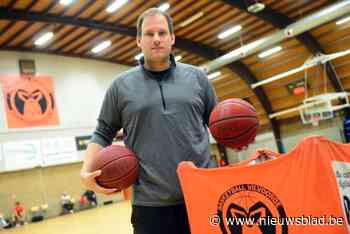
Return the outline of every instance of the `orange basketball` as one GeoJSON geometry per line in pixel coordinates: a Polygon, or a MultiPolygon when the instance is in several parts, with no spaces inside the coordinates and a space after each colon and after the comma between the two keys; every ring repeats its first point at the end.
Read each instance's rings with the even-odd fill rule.
{"type": "Polygon", "coordinates": [[[119,145],[112,145],[102,149],[99,153],[98,158],[93,164],[93,171],[97,170],[101,170],[101,174],[96,178],[96,182],[101,186],[107,188],[115,188],[119,190],[125,189],[129,187],[137,180],[138,176],[139,165],[134,153],[127,148],[119,145]]]}
{"type": "Polygon", "coordinates": [[[237,98],[231,98],[218,103],[212,112],[210,116],[209,125],[210,132],[217,142],[231,148],[238,149],[244,147],[253,142],[256,136],[259,125],[259,122],[256,110],[252,105],[245,101],[241,99],[237,98]]]}

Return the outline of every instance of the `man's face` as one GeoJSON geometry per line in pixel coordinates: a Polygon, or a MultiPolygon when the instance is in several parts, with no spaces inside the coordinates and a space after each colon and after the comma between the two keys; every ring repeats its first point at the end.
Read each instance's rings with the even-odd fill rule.
{"type": "Polygon", "coordinates": [[[159,62],[167,60],[171,51],[172,46],[175,41],[174,35],[170,33],[167,21],[164,15],[158,14],[154,14],[156,15],[151,15],[144,18],[142,26],[142,31],[141,36],[137,38],[137,44],[141,49],[143,53],[146,60],[153,62],[159,62]]]}

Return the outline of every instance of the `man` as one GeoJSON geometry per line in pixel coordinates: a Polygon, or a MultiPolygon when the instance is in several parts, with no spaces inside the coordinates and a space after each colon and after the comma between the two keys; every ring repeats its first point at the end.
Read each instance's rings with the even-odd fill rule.
{"type": "Polygon", "coordinates": [[[139,17],[137,24],[137,44],[142,50],[144,57],[140,59],[140,65],[120,75],[112,84],[106,94],[98,120],[98,125],[89,144],[81,173],[82,182],[91,190],[107,194],[114,193],[115,189],[106,189],[97,185],[94,179],[101,171],[90,172],[91,165],[100,150],[110,144],[117,131],[122,128],[125,135],[125,144],[136,154],[140,167],[138,181],[133,185],[132,214],[131,220],[134,230],[134,234],[181,234],[190,233],[183,197],[176,171],[178,164],[182,161],[193,161],[196,166],[204,168],[213,167],[213,163],[210,159],[209,142],[207,127],[210,114],[216,103],[216,96],[204,72],[193,66],[175,62],[171,49],[175,42],[172,20],[169,15],[153,7],[139,17]]]}
{"type": "Polygon", "coordinates": [[[97,206],[98,202],[97,203],[97,198],[95,192],[91,190],[86,190],[83,195],[84,195],[91,206],[97,206]]]}

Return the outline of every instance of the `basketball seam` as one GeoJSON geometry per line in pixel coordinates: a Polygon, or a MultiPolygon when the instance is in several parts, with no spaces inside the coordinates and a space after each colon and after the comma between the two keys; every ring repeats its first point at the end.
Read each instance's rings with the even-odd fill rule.
{"type": "Polygon", "coordinates": [[[223,105],[232,104],[237,104],[244,107],[247,107],[254,112],[256,112],[256,111],[253,106],[252,108],[250,105],[244,104],[240,102],[226,102],[228,103],[223,103],[223,105]]]}
{"type": "Polygon", "coordinates": [[[234,120],[233,119],[241,118],[256,119],[258,118],[256,117],[243,115],[241,116],[231,117],[227,117],[216,121],[210,124],[211,126],[209,127],[212,127],[217,124],[221,122],[226,120],[230,119],[234,120]]]}
{"type": "Polygon", "coordinates": [[[131,173],[132,172],[137,169],[138,165],[134,166],[130,171],[129,169],[129,172],[124,175],[117,178],[114,178],[114,177],[110,180],[99,180],[99,182],[109,182],[121,179],[123,177],[130,175],[131,173]]]}
{"type": "MultiPolygon", "coordinates": [[[[102,169],[102,168],[111,163],[115,161],[115,160],[114,160],[107,162],[101,166],[100,165],[100,169],[96,169],[98,170],[102,169]]],[[[129,156],[134,157],[133,154],[127,154],[129,155],[125,155],[117,159],[116,160],[120,160],[121,159],[129,156]]]]}
{"type": "Polygon", "coordinates": [[[214,135],[213,134],[214,138],[225,141],[231,140],[236,138],[240,139],[239,138],[243,137],[244,133],[245,134],[254,128],[259,126],[259,124],[256,124],[254,125],[242,133],[238,135],[228,138],[216,137],[218,136],[214,135]]]}

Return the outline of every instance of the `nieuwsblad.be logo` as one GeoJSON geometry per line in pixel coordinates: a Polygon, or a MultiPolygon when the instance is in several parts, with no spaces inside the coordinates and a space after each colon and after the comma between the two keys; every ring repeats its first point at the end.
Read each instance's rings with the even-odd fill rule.
{"type": "Polygon", "coordinates": [[[286,218],[286,213],[279,199],[269,190],[259,185],[251,184],[241,184],[232,187],[222,194],[219,199],[217,209],[217,214],[221,220],[220,224],[220,228],[223,234],[240,234],[251,233],[274,234],[288,234],[288,224],[280,225],[270,225],[267,223],[261,222],[262,219],[277,218],[286,218]]]}

